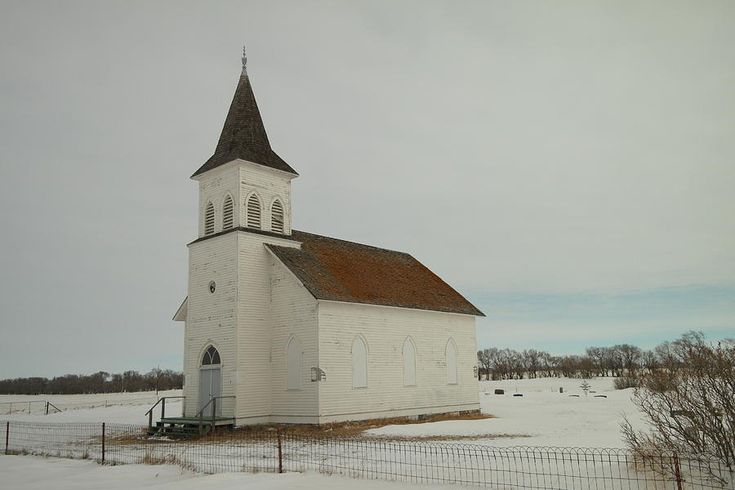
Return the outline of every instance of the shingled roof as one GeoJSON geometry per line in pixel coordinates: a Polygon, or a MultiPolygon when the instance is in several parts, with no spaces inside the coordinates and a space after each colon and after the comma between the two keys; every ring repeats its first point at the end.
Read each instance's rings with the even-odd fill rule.
{"type": "Polygon", "coordinates": [[[214,154],[191,176],[193,177],[236,159],[241,159],[293,174],[299,174],[272,150],[266,132],[247,73],[243,70],[239,81],[214,154]]]}
{"type": "Polygon", "coordinates": [[[293,230],[292,238],[302,243],[301,249],[268,244],[267,246],[287,268],[293,272],[311,294],[317,299],[398,307],[456,313],[479,316],[486,316],[449,285],[417,260],[408,254],[293,230]]]}

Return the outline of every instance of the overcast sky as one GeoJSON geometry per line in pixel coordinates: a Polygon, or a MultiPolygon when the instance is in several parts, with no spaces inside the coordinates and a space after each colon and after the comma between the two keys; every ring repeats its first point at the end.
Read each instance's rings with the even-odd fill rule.
{"type": "Polygon", "coordinates": [[[0,377],[182,366],[183,326],[170,320],[187,291],[187,243],[197,236],[197,185],[187,178],[212,154],[239,75],[241,45],[247,43],[251,79],[274,149],[302,175],[293,182],[294,228],[410,252],[478,305],[488,316],[478,321],[478,347],[545,348],[560,354],[625,341],[648,347],[690,329],[705,330],[712,338],[735,335],[735,1],[618,1],[416,1],[354,2],[0,1],[0,269],[0,377]]]}

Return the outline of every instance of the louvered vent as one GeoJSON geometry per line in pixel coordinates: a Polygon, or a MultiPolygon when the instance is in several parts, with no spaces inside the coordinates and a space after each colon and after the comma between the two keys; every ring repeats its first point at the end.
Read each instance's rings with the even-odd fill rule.
{"type": "Polygon", "coordinates": [[[251,228],[260,229],[261,227],[261,207],[259,198],[254,193],[248,198],[247,205],[247,226],[251,228]]]}
{"type": "Polygon", "coordinates": [[[279,200],[275,200],[272,205],[271,214],[271,231],[279,233],[284,233],[284,217],[283,206],[279,200]]]}
{"type": "Polygon", "coordinates": [[[223,230],[227,230],[233,228],[233,202],[232,197],[228,195],[225,199],[223,207],[223,230]]]}
{"type": "Polygon", "coordinates": [[[209,235],[214,233],[214,208],[213,203],[209,202],[206,207],[204,223],[204,234],[209,235]]]}

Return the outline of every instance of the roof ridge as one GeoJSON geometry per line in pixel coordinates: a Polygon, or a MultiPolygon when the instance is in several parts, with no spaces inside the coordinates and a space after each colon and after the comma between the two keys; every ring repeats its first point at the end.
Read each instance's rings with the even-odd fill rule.
{"type": "Polygon", "coordinates": [[[405,255],[413,258],[412,254],[398,250],[375,246],[349,240],[321,235],[315,233],[307,232],[299,230],[292,229],[292,233],[295,232],[301,234],[309,235],[320,238],[325,239],[332,240],[345,243],[359,246],[372,249],[405,255]]]}

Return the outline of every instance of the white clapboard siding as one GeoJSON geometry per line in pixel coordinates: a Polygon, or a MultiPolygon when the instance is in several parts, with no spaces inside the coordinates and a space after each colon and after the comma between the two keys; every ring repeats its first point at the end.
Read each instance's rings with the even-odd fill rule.
{"type": "Polygon", "coordinates": [[[446,412],[479,409],[478,383],[472,371],[476,364],[475,321],[473,316],[409,309],[319,301],[319,345],[320,365],[327,375],[327,382],[319,384],[320,422],[446,412]],[[352,357],[352,344],[359,335],[367,342],[368,359],[367,388],[353,388],[352,357]],[[414,342],[416,362],[416,381],[414,386],[404,386],[403,353],[405,340],[409,337],[414,342]],[[457,384],[448,384],[445,351],[450,337],[457,344],[457,384]]]}
{"type": "Polygon", "coordinates": [[[185,325],[185,357],[184,362],[185,382],[184,395],[186,399],[185,415],[194,416],[199,407],[199,370],[202,356],[208,346],[213,345],[220,354],[222,370],[222,385],[223,395],[233,395],[235,391],[236,354],[235,350],[236,334],[237,262],[237,239],[235,234],[226,234],[189,245],[189,286],[187,319],[185,325]],[[214,294],[210,292],[210,284],[213,280],[216,286],[214,294]]]}
{"type": "Polygon", "coordinates": [[[237,339],[238,359],[237,419],[239,424],[267,422],[272,412],[271,397],[272,393],[271,350],[274,335],[271,304],[273,297],[271,292],[272,272],[272,255],[263,244],[270,243],[285,246],[299,246],[292,240],[243,231],[236,233],[238,237],[238,251],[237,255],[239,284],[238,303],[238,335],[237,339]]]}
{"type": "Polygon", "coordinates": [[[272,268],[271,283],[272,302],[271,307],[272,339],[271,348],[272,422],[285,423],[318,423],[318,383],[311,380],[311,369],[318,366],[317,315],[317,302],[301,285],[287,268],[276,257],[271,257],[272,268]],[[301,350],[300,378],[295,386],[289,386],[288,369],[288,349],[289,343],[298,345],[301,350]]]}

